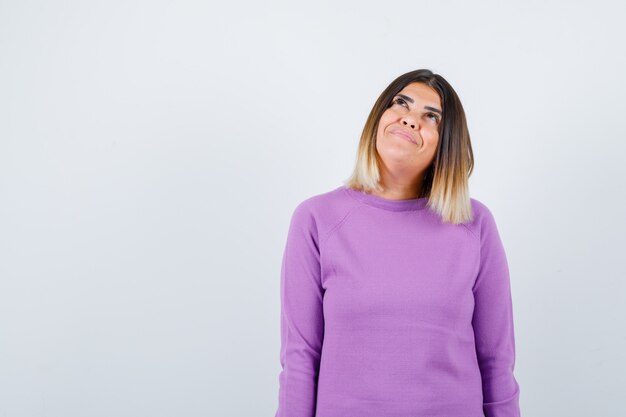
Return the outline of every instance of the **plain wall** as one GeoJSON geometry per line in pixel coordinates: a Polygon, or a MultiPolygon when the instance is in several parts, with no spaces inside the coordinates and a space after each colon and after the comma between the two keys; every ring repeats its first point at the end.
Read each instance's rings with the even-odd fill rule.
{"type": "Polygon", "coordinates": [[[344,2],[34,1],[0,0],[0,417],[169,416],[273,416],[278,404],[280,265],[291,212],[301,200],[339,186],[352,170],[362,126],[379,93],[399,74],[425,67],[445,77],[458,93],[466,111],[476,163],[470,182],[471,195],[488,205],[495,216],[509,260],[514,309],[517,356],[515,374],[520,384],[523,416],[577,417],[622,415],[626,385],[625,290],[625,135],[624,116],[626,59],[623,51],[625,3],[620,1],[420,2],[348,1],[344,2]]]}

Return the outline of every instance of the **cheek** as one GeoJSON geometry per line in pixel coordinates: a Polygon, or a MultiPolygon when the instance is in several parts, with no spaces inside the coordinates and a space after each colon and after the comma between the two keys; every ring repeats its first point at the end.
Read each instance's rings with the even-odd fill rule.
{"type": "Polygon", "coordinates": [[[380,134],[384,133],[384,131],[388,126],[391,123],[398,117],[396,115],[392,110],[388,109],[381,116],[379,120],[378,129],[378,133],[380,134]]]}
{"type": "Polygon", "coordinates": [[[385,110],[381,116],[380,118],[380,122],[381,124],[385,124],[397,119],[398,115],[397,114],[393,109],[389,108],[390,109],[385,110]]]}
{"type": "Polygon", "coordinates": [[[438,138],[435,133],[435,136],[432,138],[430,146],[432,154],[433,157],[436,154],[438,146],[439,146],[439,142],[438,138]]]}
{"type": "Polygon", "coordinates": [[[428,128],[427,133],[429,141],[436,145],[437,142],[439,138],[439,132],[437,128],[435,127],[433,127],[429,129],[428,128]]]}
{"type": "Polygon", "coordinates": [[[424,147],[428,148],[428,152],[435,153],[438,146],[439,138],[438,131],[435,129],[428,129],[421,132],[422,138],[424,142],[424,147]]]}

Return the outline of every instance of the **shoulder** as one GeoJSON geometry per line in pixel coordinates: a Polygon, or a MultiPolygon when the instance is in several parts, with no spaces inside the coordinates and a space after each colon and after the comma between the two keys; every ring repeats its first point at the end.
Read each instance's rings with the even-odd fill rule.
{"type": "Polygon", "coordinates": [[[470,198],[473,215],[472,220],[466,226],[479,238],[492,231],[497,231],[497,228],[494,215],[491,209],[487,204],[480,200],[475,198],[470,198]]]}
{"type": "Polygon", "coordinates": [[[471,205],[474,215],[474,220],[476,220],[476,218],[481,218],[485,216],[492,216],[492,214],[491,210],[487,205],[487,204],[480,200],[472,197],[473,198],[470,198],[471,205]]]}
{"type": "Polygon", "coordinates": [[[322,238],[328,234],[351,212],[353,208],[358,207],[358,203],[345,192],[345,188],[343,185],[325,192],[312,195],[298,202],[293,211],[291,223],[310,228],[315,228],[316,234],[322,238]]]}

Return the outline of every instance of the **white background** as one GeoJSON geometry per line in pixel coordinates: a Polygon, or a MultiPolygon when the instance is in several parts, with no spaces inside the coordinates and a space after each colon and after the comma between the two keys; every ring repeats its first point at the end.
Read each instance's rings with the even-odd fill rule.
{"type": "Polygon", "coordinates": [[[339,2],[40,1],[0,0],[0,417],[43,416],[273,416],[277,406],[279,362],[279,272],[289,219],[299,201],[339,186],[352,170],[359,136],[375,99],[397,75],[424,67],[444,76],[458,93],[466,111],[477,166],[470,180],[471,194],[492,209],[508,256],[513,294],[517,355],[515,372],[520,388],[523,416],[577,417],[622,415],[626,381],[625,286],[625,132],[626,66],[624,50],[626,5],[623,1],[399,2],[361,1],[339,2]]]}

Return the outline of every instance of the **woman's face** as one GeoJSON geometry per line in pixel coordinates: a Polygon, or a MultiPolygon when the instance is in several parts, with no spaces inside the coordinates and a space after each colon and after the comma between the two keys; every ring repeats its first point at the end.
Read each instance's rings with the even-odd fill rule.
{"type": "Polygon", "coordinates": [[[414,82],[406,86],[393,98],[391,106],[385,110],[380,119],[377,131],[376,144],[377,151],[385,166],[385,171],[390,171],[393,175],[406,177],[410,181],[424,173],[432,162],[438,145],[442,114],[441,100],[437,92],[430,87],[422,83],[414,82]]]}

